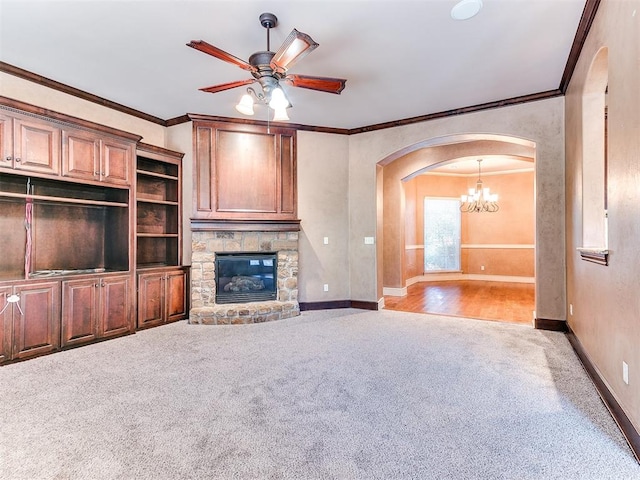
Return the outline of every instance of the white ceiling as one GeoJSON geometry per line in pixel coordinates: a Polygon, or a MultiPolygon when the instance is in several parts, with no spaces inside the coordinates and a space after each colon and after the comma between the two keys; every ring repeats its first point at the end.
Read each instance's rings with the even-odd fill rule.
{"type": "MultiPolygon", "coordinates": [[[[286,91],[294,107],[288,111],[292,123],[339,128],[356,128],[558,89],[584,5],[584,0],[484,0],[484,7],[476,17],[462,22],[451,19],[450,12],[457,0],[358,0],[338,1],[276,0],[190,1],[186,0],[72,1],[0,0],[0,60],[9,64],[165,120],[189,113],[244,118],[233,107],[245,89],[239,88],[214,94],[200,92],[197,88],[249,78],[247,71],[185,46],[191,40],[204,40],[245,61],[254,52],[266,49],[266,32],[257,19],[262,12],[273,12],[279,19],[279,25],[271,31],[271,49],[275,51],[293,28],[309,34],[320,46],[291,69],[290,73],[346,78],[348,83],[341,95],[288,87],[286,91]]],[[[254,119],[266,120],[266,110],[261,110],[254,119]]]]}

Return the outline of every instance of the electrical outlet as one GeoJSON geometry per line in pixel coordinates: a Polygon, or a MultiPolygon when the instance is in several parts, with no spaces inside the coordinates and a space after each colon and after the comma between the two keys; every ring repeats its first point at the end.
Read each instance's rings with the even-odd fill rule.
{"type": "Polygon", "coordinates": [[[622,375],[624,383],[628,385],[629,383],[629,370],[628,365],[624,360],[622,363],[622,375]]]}
{"type": "Polygon", "coordinates": [[[483,265],[482,264],[480,268],[482,272],[483,271],[485,270],[485,266],[483,265]]]}
{"type": "Polygon", "coordinates": [[[571,303],[569,306],[569,311],[570,315],[573,315],[573,306],[571,303]]]}
{"type": "Polygon", "coordinates": [[[323,239],[323,243],[324,245],[328,245],[329,243],[329,237],[325,236],[323,239]]]}
{"type": "Polygon", "coordinates": [[[324,292],[328,292],[329,290],[329,286],[328,284],[324,284],[323,288],[324,292]]]}

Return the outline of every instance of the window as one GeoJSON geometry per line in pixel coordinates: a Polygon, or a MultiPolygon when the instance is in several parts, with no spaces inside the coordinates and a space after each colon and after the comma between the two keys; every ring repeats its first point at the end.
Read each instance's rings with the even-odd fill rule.
{"type": "Polygon", "coordinates": [[[425,197],[424,202],[424,268],[424,272],[449,271],[460,271],[460,266],[461,213],[459,208],[460,202],[458,198],[435,198],[425,197]]]}

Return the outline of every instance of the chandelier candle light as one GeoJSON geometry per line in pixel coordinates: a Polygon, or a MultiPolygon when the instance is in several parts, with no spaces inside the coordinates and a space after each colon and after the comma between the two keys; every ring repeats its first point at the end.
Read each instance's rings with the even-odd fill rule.
{"type": "Polygon", "coordinates": [[[489,187],[483,187],[483,183],[481,179],[481,165],[482,159],[478,159],[478,179],[475,188],[470,188],[467,195],[461,195],[461,202],[460,211],[468,213],[475,212],[497,212],[499,209],[498,202],[498,194],[491,194],[489,187]]]}

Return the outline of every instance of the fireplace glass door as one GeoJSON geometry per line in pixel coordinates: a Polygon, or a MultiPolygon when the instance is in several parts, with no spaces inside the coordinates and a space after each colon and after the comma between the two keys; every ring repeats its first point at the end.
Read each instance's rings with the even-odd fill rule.
{"type": "Polygon", "coordinates": [[[277,299],[277,256],[275,252],[257,253],[216,253],[215,267],[216,289],[216,303],[244,303],[277,299]]]}

